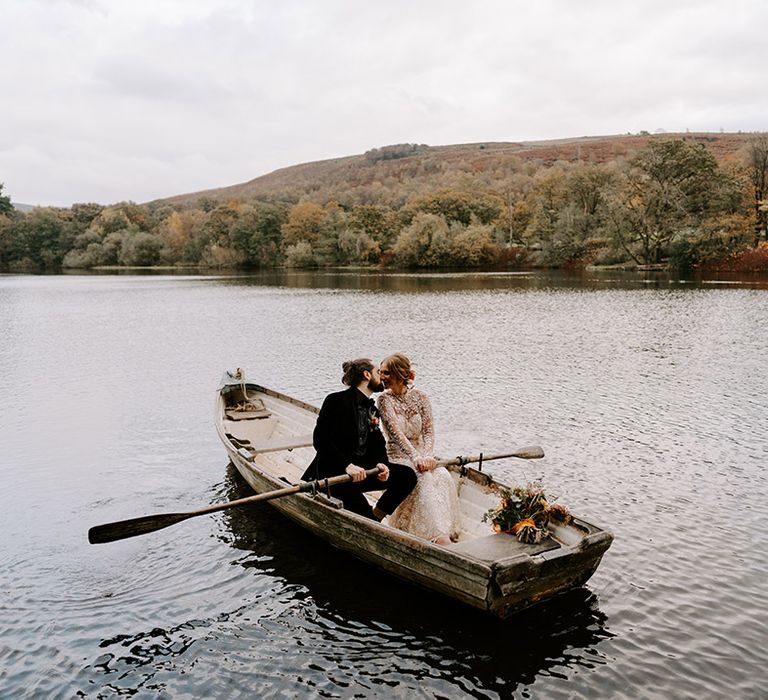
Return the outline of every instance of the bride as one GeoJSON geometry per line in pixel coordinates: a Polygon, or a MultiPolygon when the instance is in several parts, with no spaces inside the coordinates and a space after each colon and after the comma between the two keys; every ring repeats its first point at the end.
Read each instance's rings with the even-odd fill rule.
{"type": "Polygon", "coordinates": [[[388,519],[388,523],[394,527],[439,544],[449,544],[457,529],[458,511],[456,488],[452,478],[444,467],[438,467],[434,455],[434,433],[431,404],[427,395],[409,384],[415,377],[409,358],[401,353],[395,353],[382,361],[380,368],[381,379],[386,389],[378,398],[378,407],[387,442],[387,450],[389,461],[408,465],[416,470],[418,478],[416,487],[388,519]]]}

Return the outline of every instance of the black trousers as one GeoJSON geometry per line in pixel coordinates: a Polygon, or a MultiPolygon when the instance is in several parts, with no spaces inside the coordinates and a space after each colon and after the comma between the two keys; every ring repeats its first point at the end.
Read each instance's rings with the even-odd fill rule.
{"type": "Polygon", "coordinates": [[[416,484],[417,478],[415,470],[406,465],[387,462],[390,472],[388,481],[380,481],[376,475],[366,477],[364,481],[341,484],[330,487],[331,495],[338,498],[343,502],[346,509],[368,518],[375,519],[370,505],[363,493],[385,489],[376,506],[389,516],[410,493],[416,484]]]}

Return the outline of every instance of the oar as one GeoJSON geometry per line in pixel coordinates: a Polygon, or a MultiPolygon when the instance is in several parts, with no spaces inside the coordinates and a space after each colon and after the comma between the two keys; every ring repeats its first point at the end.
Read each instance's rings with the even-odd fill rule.
{"type": "MultiPolygon", "coordinates": [[[[88,530],[88,539],[91,544],[97,544],[115,541],[153,532],[170,526],[187,519],[261,501],[271,500],[293,494],[324,490],[331,486],[349,482],[353,479],[347,474],[309,482],[305,482],[292,486],[186,512],[159,514],[146,516],[94,526],[88,530]]],[[[537,459],[544,456],[543,450],[536,446],[530,446],[508,453],[483,456],[458,457],[450,460],[439,460],[438,466],[461,465],[469,463],[513,457],[528,459],[537,459]]],[[[366,470],[366,477],[380,473],[377,468],[366,470]]]]}
{"type": "Polygon", "coordinates": [[[460,466],[469,463],[474,463],[484,461],[495,460],[513,457],[524,459],[539,459],[545,456],[542,448],[538,446],[529,446],[516,449],[515,452],[487,455],[482,454],[468,457],[458,457],[454,459],[438,461],[438,466],[460,466]]]}
{"type": "MultiPolygon", "coordinates": [[[[352,481],[352,476],[345,474],[315,481],[305,482],[292,486],[194,510],[185,512],[158,514],[98,525],[88,529],[88,539],[91,544],[105,543],[141,535],[165,528],[187,519],[253,503],[270,500],[293,494],[318,490],[324,490],[328,487],[352,481]]],[[[366,476],[379,474],[378,468],[366,470],[366,476]]]]}

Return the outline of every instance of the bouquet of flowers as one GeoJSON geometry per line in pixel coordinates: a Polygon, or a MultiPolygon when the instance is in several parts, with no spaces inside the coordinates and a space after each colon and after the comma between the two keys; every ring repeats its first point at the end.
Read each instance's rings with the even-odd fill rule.
{"type": "Polygon", "coordinates": [[[520,486],[509,489],[501,489],[502,498],[498,506],[484,513],[483,522],[491,521],[496,532],[504,532],[516,535],[521,542],[533,544],[538,543],[547,530],[547,524],[552,520],[568,524],[573,518],[563,505],[551,503],[546,496],[542,484],[533,481],[524,487],[520,486]]]}

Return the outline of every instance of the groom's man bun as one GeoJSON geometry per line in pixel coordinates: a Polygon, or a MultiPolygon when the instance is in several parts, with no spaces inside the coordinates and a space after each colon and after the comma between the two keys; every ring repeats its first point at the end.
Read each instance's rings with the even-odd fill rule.
{"type": "Polygon", "coordinates": [[[364,378],[363,373],[366,371],[371,371],[375,368],[373,362],[367,358],[357,358],[359,359],[345,361],[342,365],[343,374],[342,381],[346,386],[357,386],[364,378]]]}

